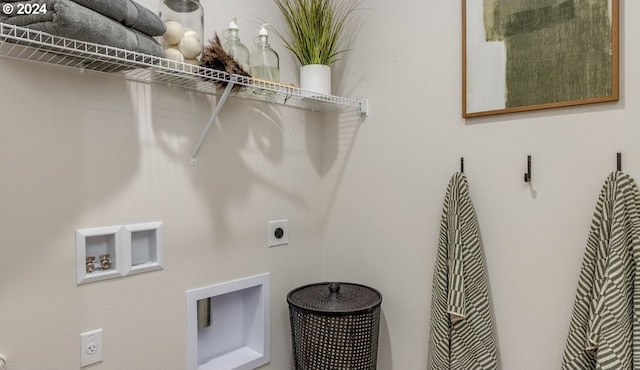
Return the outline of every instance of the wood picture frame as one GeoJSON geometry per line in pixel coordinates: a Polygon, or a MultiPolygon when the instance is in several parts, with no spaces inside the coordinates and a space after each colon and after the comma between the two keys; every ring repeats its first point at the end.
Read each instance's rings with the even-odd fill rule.
{"type": "Polygon", "coordinates": [[[619,0],[462,0],[462,46],[463,50],[462,81],[462,117],[467,118],[612,101],[619,100],[619,0]]]}

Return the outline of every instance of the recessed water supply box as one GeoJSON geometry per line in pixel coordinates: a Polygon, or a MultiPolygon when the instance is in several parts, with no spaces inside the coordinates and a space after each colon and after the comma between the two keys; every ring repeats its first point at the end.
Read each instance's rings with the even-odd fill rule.
{"type": "Polygon", "coordinates": [[[161,247],[162,243],[162,222],[152,222],[132,225],[125,225],[124,228],[126,232],[125,238],[130,242],[130,253],[131,261],[127,265],[131,267],[127,274],[133,274],[162,269],[163,263],[163,256],[161,247]]]}
{"type": "Polygon", "coordinates": [[[117,278],[133,274],[162,269],[163,260],[162,253],[162,222],[151,222],[147,223],[91,228],[76,230],[77,285],[108,279],[117,278]]]}
{"type": "Polygon", "coordinates": [[[252,370],[270,362],[270,273],[263,274],[191,290],[186,292],[187,370],[252,370]]]}
{"type": "Polygon", "coordinates": [[[83,284],[96,281],[115,278],[123,276],[126,272],[123,248],[125,244],[122,226],[113,226],[109,227],[104,227],[76,230],[77,284],[83,284]]]}

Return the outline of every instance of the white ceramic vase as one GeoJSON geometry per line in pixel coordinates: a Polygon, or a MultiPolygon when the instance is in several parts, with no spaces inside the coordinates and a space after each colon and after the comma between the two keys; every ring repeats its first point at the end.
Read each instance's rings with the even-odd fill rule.
{"type": "Polygon", "coordinates": [[[300,68],[300,89],[322,94],[331,95],[331,70],[330,66],[317,64],[313,64],[309,65],[305,65],[300,68]]]}

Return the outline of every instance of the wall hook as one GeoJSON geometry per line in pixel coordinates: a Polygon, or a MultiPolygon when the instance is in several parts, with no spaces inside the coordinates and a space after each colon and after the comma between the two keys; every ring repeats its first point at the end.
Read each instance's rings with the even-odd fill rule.
{"type": "Polygon", "coordinates": [[[531,155],[528,155],[527,158],[527,171],[528,172],[524,173],[524,182],[529,182],[532,180],[531,161],[531,155]]]}
{"type": "Polygon", "coordinates": [[[621,154],[619,151],[617,154],[617,171],[622,171],[621,166],[621,154]]]}
{"type": "Polygon", "coordinates": [[[460,160],[460,172],[463,173],[464,173],[464,157],[461,157],[460,160]]]}

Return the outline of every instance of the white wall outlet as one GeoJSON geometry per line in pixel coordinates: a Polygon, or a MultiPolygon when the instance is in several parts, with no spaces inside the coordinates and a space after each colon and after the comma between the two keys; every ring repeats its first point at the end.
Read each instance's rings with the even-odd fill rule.
{"type": "Polygon", "coordinates": [[[288,244],[288,220],[278,220],[276,221],[269,221],[268,226],[268,245],[269,247],[288,244]]]}
{"type": "Polygon", "coordinates": [[[103,357],[102,350],[103,346],[102,335],[102,329],[98,329],[93,331],[82,333],[80,342],[81,342],[80,348],[81,354],[81,367],[83,367],[103,361],[103,357]]]}

